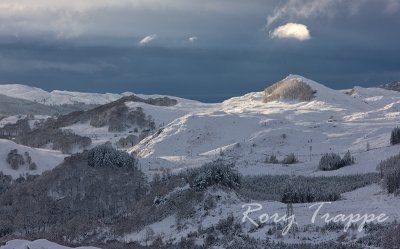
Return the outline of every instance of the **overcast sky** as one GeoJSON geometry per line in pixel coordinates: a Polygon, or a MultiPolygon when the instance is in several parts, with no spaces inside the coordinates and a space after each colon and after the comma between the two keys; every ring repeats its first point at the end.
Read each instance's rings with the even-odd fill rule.
{"type": "Polygon", "coordinates": [[[252,91],[258,91],[291,73],[303,75],[337,89],[351,87],[355,85],[370,86],[382,83],[400,80],[400,0],[200,0],[16,0],[0,0],[0,82],[28,84],[49,90],[56,89],[103,92],[117,92],[130,91],[144,93],[157,93],[175,95],[207,101],[217,101],[252,91]]]}

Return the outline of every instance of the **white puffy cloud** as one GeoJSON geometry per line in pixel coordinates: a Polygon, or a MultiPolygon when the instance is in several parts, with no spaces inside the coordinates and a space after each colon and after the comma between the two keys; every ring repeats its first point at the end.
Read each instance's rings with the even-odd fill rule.
{"type": "Polygon", "coordinates": [[[307,40],[311,38],[310,33],[307,26],[303,24],[293,23],[287,23],[287,24],[277,27],[274,31],[270,32],[270,37],[279,39],[290,38],[296,39],[302,41],[307,40]]]}
{"type": "Polygon", "coordinates": [[[197,41],[198,39],[198,37],[194,36],[190,37],[188,39],[189,42],[193,43],[197,41]]]}
{"type": "Polygon", "coordinates": [[[155,34],[152,34],[152,35],[147,36],[142,39],[139,43],[139,45],[144,45],[148,44],[152,42],[159,37],[155,34]]]}

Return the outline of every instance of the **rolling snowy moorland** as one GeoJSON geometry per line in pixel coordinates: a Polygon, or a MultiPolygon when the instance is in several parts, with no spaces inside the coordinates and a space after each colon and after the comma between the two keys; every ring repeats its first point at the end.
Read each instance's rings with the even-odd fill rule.
{"type": "Polygon", "coordinates": [[[394,248],[400,244],[400,229],[396,223],[400,217],[400,164],[397,156],[400,151],[400,132],[395,129],[400,123],[400,92],[381,88],[367,88],[357,87],[343,91],[330,89],[321,84],[297,75],[291,75],[260,92],[255,92],[212,104],[168,96],[152,95],[137,95],[129,92],[120,94],[97,94],[60,91],[47,92],[41,89],[20,85],[0,85],[0,91],[8,100],[28,101],[41,107],[42,112],[32,113],[22,105],[11,113],[0,113],[0,233],[1,249],[134,248],[394,248]],[[327,213],[331,216],[356,214],[385,215],[385,222],[371,220],[359,231],[362,220],[353,223],[345,230],[348,219],[341,222],[326,222],[321,216],[327,213]],[[276,216],[294,215],[296,224],[283,235],[289,221],[259,220],[263,213],[276,216]],[[263,208],[250,213],[246,220],[243,215],[251,203],[263,208]],[[312,218],[319,202],[330,202],[323,205],[314,222],[312,218]],[[251,223],[250,218],[258,223],[258,227],[251,223]]]}

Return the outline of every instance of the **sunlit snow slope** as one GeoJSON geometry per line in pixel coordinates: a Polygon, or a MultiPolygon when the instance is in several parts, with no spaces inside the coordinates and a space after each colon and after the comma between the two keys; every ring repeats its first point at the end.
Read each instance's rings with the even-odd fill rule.
{"type": "Polygon", "coordinates": [[[346,94],[342,92],[328,88],[316,82],[297,75],[290,75],[282,81],[286,82],[294,80],[306,83],[316,92],[312,101],[304,102],[284,99],[267,103],[263,103],[264,92],[250,93],[240,97],[236,97],[200,110],[194,108],[192,112],[178,118],[167,125],[157,134],[144,140],[129,151],[138,155],[146,168],[154,170],[164,167],[178,170],[187,167],[199,165],[207,161],[223,156],[234,161],[241,172],[245,174],[258,174],[262,173],[275,174],[300,174],[307,175],[352,174],[376,171],[376,166],[379,161],[398,152],[398,147],[389,147],[389,139],[392,128],[396,126],[400,115],[396,108],[389,108],[387,103],[369,103],[368,100],[374,99],[375,93],[379,96],[383,93],[387,95],[392,95],[396,106],[398,92],[383,90],[379,93],[373,89],[363,89],[363,94],[358,96],[346,94]],[[322,154],[332,152],[344,154],[349,149],[357,159],[356,165],[341,169],[333,173],[317,171],[317,165],[322,154]],[[295,153],[302,163],[289,167],[278,165],[265,166],[265,157],[274,153],[281,159],[290,153],[295,153]],[[366,151],[368,143],[372,151],[366,151]],[[379,152],[379,158],[374,155],[379,152]]]}

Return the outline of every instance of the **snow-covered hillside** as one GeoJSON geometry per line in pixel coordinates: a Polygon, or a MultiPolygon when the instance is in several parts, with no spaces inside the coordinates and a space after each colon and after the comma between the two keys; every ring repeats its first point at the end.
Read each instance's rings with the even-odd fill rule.
{"type": "Polygon", "coordinates": [[[351,96],[357,99],[359,99],[370,105],[375,108],[384,108],[388,109],[395,106],[399,106],[400,98],[400,92],[378,88],[372,88],[354,87],[350,92],[351,96]]]}
{"type": "Polygon", "coordinates": [[[6,245],[0,247],[0,249],[98,249],[100,248],[90,247],[80,247],[74,248],[63,246],[57,244],[43,239],[39,239],[39,240],[32,241],[22,240],[13,240],[6,243],[6,245]]]}
{"type": "Polygon", "coordinates": [[[397,147],[389,147],[390,132],[397,124],[400,113],[394,108],[382,108],[389,103],[377,105],[366,103],[368,99],[379,99],[382,93],[393,96],[392,100],[396,102],[398,93],[386,90],[376,91],[372,88],[362,89],[364,94],[350,96],[340,91],[330,89],[314,81],[295,75],[291,75],[282,81],[298,80],[304,82],[316,91],[315,98],[308,102],[289,101],[285,100],[263,103],[263,92],[250,93],[240,97],[236,97],[200,110],[196,109],[166,125],[160,133],[144,140],[129,151],[137,153],[145,165],[152,169],[157,168],[162,164],[175,169],[196,166],[224,155],[224,157],[236,161],[240,171],[245,174],[256,174],[260,173],[271,174],[330,174],[326,172],[316,172],[318,163],[322,154],[332,152],[344,154],[349,149],[356,158],[356,165],[345,168],[335,173],[346,174],[351,174],[376,171],[376,165],[381,160],[398,152],[397,147]],[[292,167],[283,167],[279,165],[264,166],[265,157],[274,153],[280,158],[294,152],[302,162],[292,167]],[[368,143],[372,151],[366,151],[368,143]],[[377,152],[383,157],[377,158],[377,152]]]}
{"type": "Polygon", "coordinates": [[[61,154],[60,152],[49,150],[43,149],[39,149],[31,148],[26,146],[20,145],[8,140],[0,139],[0,170],[6,175],[10,175],[14,178],[18,178],[21,174],[24,176],[28,174],[32,175],[36,175],[40,174],[45,171],[50,170],[62,162],[67,155],[61,154]],[[27,162],[23,165],[19,166],[18,170],[12,169],[10,165],[7,162],[7,156],[10,151],[16,149],[17,149],[19,154],[24,155],[25,152],[28,152],[33,161],[37,166],[37,170],[29,170],[27,162]]]}
{"type": "MultiPolygon", "coordinates": [[[[292,173],[303,174],[329,174],[314,171],[321,155],[330,152],[343,153],[350,150],[358,160],[354,167],[343,169],[343,174],[375,171],[375,165],[381,158],[377,159],[373,153],[380,153],[386,157],[396,153],[395,147],[386,148],[389,144],[388,137],[392,128],[397,126],[397,121],[400,116],[400,93],[383,89],[355,87],[349,94],[328,88],[321,84],[297,75],[290,75],[280,82],[301,81],[310,86],[316,93],[312,101],[302,102],[284,99],[267,103],[263,102],[264,92],[256,92],[232,98],[218,104],[206,104],[195,101],[177,98],[178,104],[174,106],[157,106],[139,102],[125,102],[130,111],[139,107],[154,120],[157,132],[129,150],[136,153],[147,169],[164,167],[176,169],[197,166],[221,156],[237,161],[241,172],[245,174],[261,172],[280,174],[292,173]],[[294,169],[271,165],[267,171],[263,162],[266,156],[273,153],[281,158],[290,153],[295,153],[302,162],[294,169]],[[366,162],[366,158],[372,158],[368,166],[361,166],[366,162]],[[368,143],[373,150],[369,152],[365,151],[368,143]],[[243,165],[252,169],[248,171],[243,165]]],[[[7,95],[28,99],[47,104],[70,104],[76,102],[95,104],[106,103],[132,93],[114,94],[97,94],[57,91],[49,92],[36,88],[19,85],[0,85],[0,90],[7,95]]],[[[109,141],[115,144],[121,139],[135,133],[130,129],[123,132],[109,132],[107,126],[98,128],[93,127],[87,121],[61,128],[92,139],[93,146],[109,141]]],[[[143,97],[161,97],[158,95],[137,95],[143,97]]],[[[12,122],[13,118],[6,118],[2,123],[12,122]]]]}
{"type": "MultiPolygon", "coordinates": [[[[400,200],[397,196],[387,194],[387,190],[380,186],[377,166],[381,161],[399,153],[400,145],[390,145],[391,130],[398,125],[400,114],[400,93],[383,89],[355,87],[347,92],[330,89],[321,84],[297,75],[291,75],[278,83],[294,85],[300,81],[311,88],[313,97],[301,102],[296,98],[281,98],[265,103],[265,92],[253,92],[215,104],[208,104],[177,98],[178,104],[171,106],[159,106],[141,102],[130,101],[121,102],[126,112],[140,111],[140,116],[154,121],[154,127],[146,134],[147,127],[134,124],[121,131],[110,131],[111,123],[95,128],[88,117],[83,121],[78,114],[69,116],[74,122],[65,117],[60,128],[92,139],[92,146],[110,141],[114,145],[128,136],[149,135],[127,151],[138,157],[140,168],[150,180],[158,172],[158,180],[150,184],[160,188],[157,193],[147,192],[146,206],[139,206],[141,210],[168,210],[178,204],[177,212],[167,213],[131,230],[127,229],[116,236],[105,226],[105,239],[111,238],[120,243],[135,242],[145,246],[151,244],[153,239],[158,238],[165,242],[177,243],[183,239],[191,238],[199,245],[206,243],[206,234],[219,229],[223,221],[233,217],[240,225],[241,232],[255,239],[267,239],[275,242],[296,243],[320,243],[339,240],[344,236],[349,244],[365,237],[367,232],[358,233],[354,228],[346,234],[340,229],[327,230],[322,218],[312,225],[310,207],[316,200],[294,202],[293,208],[299,227],[295,234],[283,238],[271,233],[271,229],[276,229],[276,224],[270,223],[256,229],[249,224],[240,223],[244,205],[253,202],[261,204],[270,212],[276,212],[283,216],[289,207],[283,199],[256,198],[245,194],[255,190],[251,188],[246,190],[246,184],[263,186],[272,179],[286,179],[289,183],[300,178],[313,196],[320,191],[319,186],[306,184],[326,182],[335,189],[340,184],[352,186],[339,193],[337,198],[323,209],[333,215],[360,213],[371,214],[386,213],[389,222],[398,220],[400,200]],[[225,187],[217,184],[204,188],[201,196],[194,197],[197,193],[188,177],[182,177],[184,169],[199,167],[216,159],[223,159],[217,162],[235,163],[235,170],[241,174],[241,189],[225,187]],[[343,156],[348,150],[355,159],[355,163],[335,170],[324,171],[317,168],[322,156],[332,152],[343,156]],[[294,164],[284,164],[281,160],[293,153],[299,161],[294,164]],[[266,161],[272,155],[282,163],[266,161]],[[182,176],[164,174],[182,172],[182,176]],[[170,200],[172,206],[164,207],[170,200]],[[257,181],[248,181],[256,176],[257,181]]],[[[18,145],[8,140],[0,140],[0,169],[6,174],[17,175],[31,172],[23,166],[16,172],[4,161],[10,149],[18,149],[19,153],[28,152],[39,167],[38,174],[57,165],[66,156],[53,151],[34,149],[18,145]]],[[[0,249],[39,248],[53,248],[68,249],[43,240],[33,242],[17,240],[11,241],[0,249]]],[[[100,106],[97,116],[105,117],[114,110],[100,106]]],[[[19,116],[4,118],[0,126],[17,122],[19,116]]],[[[287,192],[287,186],[277,182],[276,188],[287,192]]],[[[205,177],[216,175],[202,168],[199,172],[205,170],[205,177]]],[[[269,185],[261,191],[276,191],[269,185]]],[[[86,95],[94,101],[100,97],[96,95],[86,95]]],[[[83,95],[73,93],[74,97],[83,95]]],[[[112,101],[110,97],[103,101],[112,101]]],[[[129,147],[119,147],[124,150],[129,147]]],[[[207,182],[200,177],[201,182],[207,182]]]]}
{"type": "MultiPolygon", "coordinates": [[[[154,121],[156,129],[160,129],[177,119],[195,111],[199,112],[203,110],[208,110],[216,105],[213,104],[206,104],[191,100],[176,98],[173,99],[178,99],[178,104],[171,106],[163,106],[153,105],[141,102],[136,102],[130,101],[123,103],[128,107],[128,111],[134,111],[138,108],[142,109],[144,114],[154,121]]],[[[143,129],[145,130],[148,128],[143,128],[137,127],[137,130],[133,127],[124,131],[120,131],[109,132],[109,126],[99,127],[94,127],[88,122],[80,122],[72,125],[63,127],[62,130],[69,130],[81,136],[86,136],[92,139],[92,147],[106,142],[110,142],[113,144],[117,143],[122,138],[124,138],[130,135],[139,135],[143,129]]],[[[164,97],[162,96],[155,95],[151,97],[164,97]]]]}

